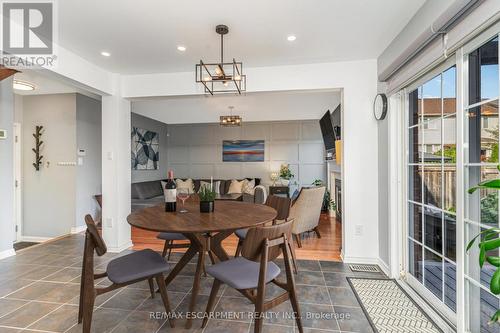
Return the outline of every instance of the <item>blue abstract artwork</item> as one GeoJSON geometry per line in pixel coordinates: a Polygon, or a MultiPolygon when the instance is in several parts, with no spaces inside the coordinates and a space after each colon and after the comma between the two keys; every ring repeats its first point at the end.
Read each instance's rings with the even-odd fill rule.
{"type": "Polygon", "coordinates": [[[157,170],[159,167],[159,137],[158,133],[151,131],[135,127],[132,127],[131,138],[131,162],[132,170],[157,170]]]}
{"type": "Polygon", "coordinates": [[[264,140],[223,140],[223,162],[260,162],[264,161],[264,140]]]}

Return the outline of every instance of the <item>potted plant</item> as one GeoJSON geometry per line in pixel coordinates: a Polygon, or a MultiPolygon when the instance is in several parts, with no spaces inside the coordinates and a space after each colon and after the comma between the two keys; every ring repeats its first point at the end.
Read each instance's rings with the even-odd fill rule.
{"type": "MultiPolygon", "coordinates": [[[[334,201],[331,197],[330,191],[327,188],[324,195],[322,207],[322,211],[329,211],[330,216],[335,216],[336,207],[336,203],[334,201]]],[[[324,186],[323,180],[317,179],[313,181],[311,185],[318,186],[324,186]]]]}
{"type": "MultiPolygon", "coordinates": [[[[479,249],[479,266],[482,268],[485,262],[487,262],[497,269],[490,280],[490,291],[495,295],[500,295],[500,258],[497,253],[497,249],[500,248],[500,228],[490,228],[478,234],[468,243],[466,251],[469,251],[473,245],[477,240],[479,249]]],[[[473,187],[468,190],[470,195],[479,189],[489,189],[500,190],[500,179],[493,179],[484,181],[473,187]]],[[[492,316],[490,320],[490,324],[496,323],[500,323],[500,310],[498,309],[492,316]]],[[[500,165],[497,167],[500,172],[500,165]]]]}
{"type": "Polygon", "coordinates": [[[288,164],[282,164],[280,168],[279,176],[281,180],[282,185],[287,186],[289,185],[291,179],[294,178],[294,174],[291,171],[288,164]]]}
{"type": "Polygon", "coordinates": [[[203,186],[200,190],[198,194],[200,199],[200,212],[205,213],[209,213],[214,211],[214,204],[216,193],[208,187],[207,186],[203,186]]]}

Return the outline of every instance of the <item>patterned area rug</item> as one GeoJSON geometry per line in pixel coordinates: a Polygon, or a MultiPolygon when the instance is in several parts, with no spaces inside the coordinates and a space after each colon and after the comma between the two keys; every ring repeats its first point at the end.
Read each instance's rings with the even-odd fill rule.
{"type": "Polygon", "coordinates": [[[356,278],[347,278],[355,294],[371,324],[374,330],[379,333],[428,332],[442,332],[411,298],[406,294],[394,280],[388,279],[356,278]]]}

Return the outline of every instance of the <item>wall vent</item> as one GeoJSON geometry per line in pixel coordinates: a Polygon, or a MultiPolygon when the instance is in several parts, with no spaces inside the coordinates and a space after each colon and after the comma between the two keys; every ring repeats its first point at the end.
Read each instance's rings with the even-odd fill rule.
{"type": "Polygon", "coordinates": [[[355,264],[348,265],[350,266],[351,271],[358,272],[360,272],[377,273],[381,271],[377,265],[373,265],[355,264]]]}

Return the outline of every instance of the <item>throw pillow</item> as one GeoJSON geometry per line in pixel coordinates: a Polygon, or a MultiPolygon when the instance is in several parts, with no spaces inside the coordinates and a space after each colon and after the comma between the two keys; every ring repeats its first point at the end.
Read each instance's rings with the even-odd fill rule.
{"type": "MultiPolygon", "coordinates": [[[[213,184],[213,189],[216,194],[220,194],[220,181],[214,181],[213,184]]],[[[209,182],[201,181],[200,183],[200,187],[198,192],[200,192],[202,188],[206,187],[209,188],[210,188],[210,184],[209,182]]]]}
{"type": "Polygon", "coordinates": [[[178,190],[181,189],[187,189],[188,193],[191,194],[195,193],[194,190],[194,184],[192,179],[188,179],[184,181],[180,179],[176,179],[176,185],[178,190]]]}
{"type": "Polygon", "coordinates": [[[251,194],[249,195],[254,195],[255,189],[255,179],[253,179],[250,181],[249,182],[246,178],[243,182],[242,189],[242,193],[251,194]]]}
{"type": "Polygon", "coordinates": [[[228,192],[228,194],[241,194],[242,192],[242,187],[245,180],[240,181],[233,179],[231,182],[228,192]]]}

